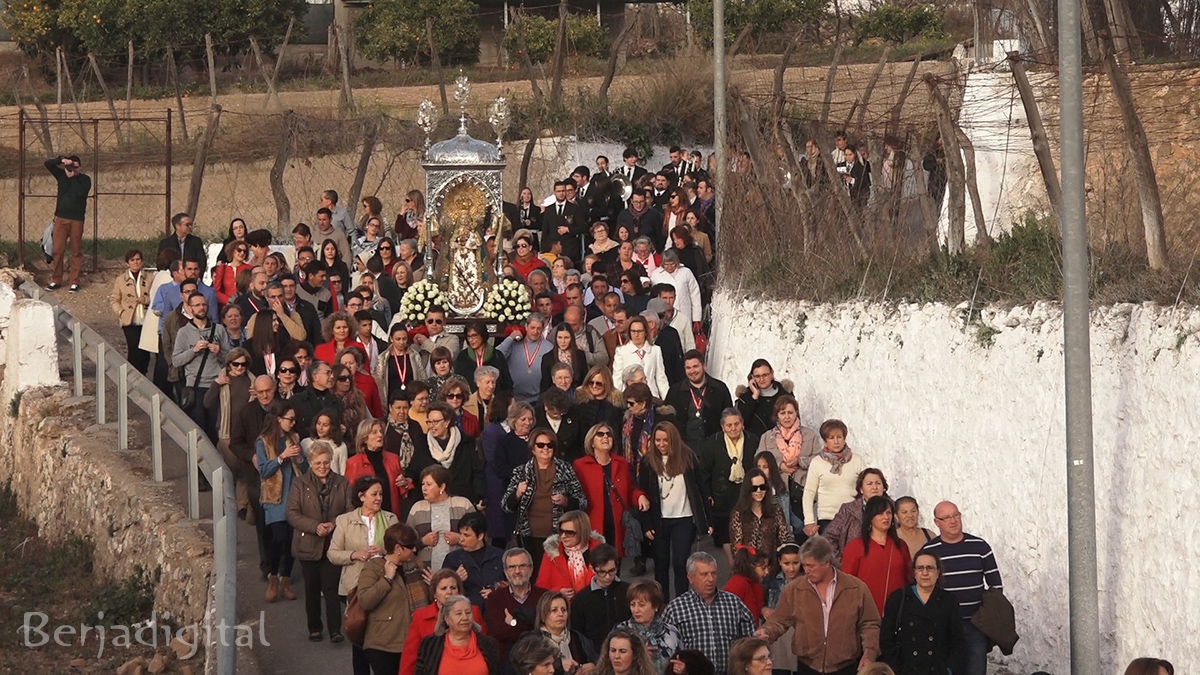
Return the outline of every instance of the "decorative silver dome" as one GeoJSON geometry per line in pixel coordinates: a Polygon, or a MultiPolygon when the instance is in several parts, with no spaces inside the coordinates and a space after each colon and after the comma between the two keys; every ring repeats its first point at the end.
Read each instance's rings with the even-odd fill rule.
{"type": "Polygon", "coordinates": [[[433,144],[426,152],[424,165],[501,165],[505,163],[500,151],[496,145],[474,138],[461,131],[458,135],[453,138],[433,144]]]}

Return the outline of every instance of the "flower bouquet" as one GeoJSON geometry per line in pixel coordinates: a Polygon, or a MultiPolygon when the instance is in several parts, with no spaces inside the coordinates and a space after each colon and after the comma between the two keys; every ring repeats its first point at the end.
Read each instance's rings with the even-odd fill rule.
{"type": "Polygon", "coordinates": [[[511,323],[525,320],[531,314],[531,301],[527,287],[518,281],[511,279],[503,279],[494,285],[488,295],[483,308],[486,315],[502,323],[511,323]]]}
{"type": "Polygon", "coordinates": [[[411,326],[422,325],[429,310],[433,307],[440,307],[445,308],[445,297],[440,288],[431,281],[423,279],[413,284],[405,293],[400,304],[400,313],[402,317],[411,326]]]}

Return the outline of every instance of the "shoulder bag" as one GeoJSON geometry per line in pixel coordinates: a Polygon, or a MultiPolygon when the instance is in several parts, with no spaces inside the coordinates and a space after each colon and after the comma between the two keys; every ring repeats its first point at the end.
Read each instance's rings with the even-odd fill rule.
{"type": "MultiPolygon", "coordinates": [[[[198,386],[203,373],[206,362],[211,352],[207,348],[202,356],[198,370],[191,386],[183,388],[180,399],[180,407],[186,412],[190,412],[197,402],[197,398],[198,386]]],[[[214,323],[211,327],[207,341],[211,342],[215,336],[216,324],[214,323]]]]}

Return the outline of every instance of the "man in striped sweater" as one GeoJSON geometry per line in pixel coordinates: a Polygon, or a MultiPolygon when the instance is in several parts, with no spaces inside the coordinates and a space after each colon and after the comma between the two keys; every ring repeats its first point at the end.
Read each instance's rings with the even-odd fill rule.
{"type": "Polygon", "coordinates": [[[988,638],[971,623],[970,618],[979,608],[985,588],[1002,588],[1001,577],[990,545],[982,538],[963,532],[961,512],[953,502],[944,501],[935,506],[934,515],[940,535],[927,543],[921,551],[934,553],[942,560],[945,570],[941,580],[944,588],[955,596],[960,604],[963,622],[964,644],[960,653],[961,663],[953,669],[956,675],[986,675],[987,654],[991,650],[988,638]]]}

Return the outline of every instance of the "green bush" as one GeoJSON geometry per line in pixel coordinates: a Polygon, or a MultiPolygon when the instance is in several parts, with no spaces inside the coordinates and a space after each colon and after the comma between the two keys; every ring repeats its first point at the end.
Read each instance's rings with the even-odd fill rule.
{"type": "MultiPolygon", "coordinates": [[[[779,31],[788,26],[810,25],[820,20],[829,4],[829,0],[730,0],[725,3],[726,42],[731,45],[747,25],[754,26],[749,37],[757,37],[765,33],[779,31]]],[[[712,24],[713,0],[695,0],[690,3],[691,22],[697,36],[706,47],[711,47],[713,41],[712,24]]]]}
{"type": "Polygon", "coordinates": [[[916,38],[934,39],[942,37],[944,30],[944,13],[931,5],[913,5],[905,7],[894,5],[881,5],[859,17],[855,24],[857,42],[870,38],[878,38],[887,42],[902,44],[916,38]]]}
{"type": "Polygon", "coordinates": [[[390,60],[413,64],[426,64],[431,61],[426,27],[428,16],[433,18],[433,34],[440,62],[445,65],[477,62],[480,37],[477,20],[478,6],[469,0],[376,0],[356,21],[358,51],[367,58],[383,62],[390,60]]]}
{"type": "MultiPolygon", "coordinates": [[[[607,30],[598,24],[593,15],[569,15],[567,22],[567,55],[604,58],[608,55],[610,38],[607,30]]],[[[520,20],[524,25],[524,38],[532,62],[548,62],[552,56],[557,36],[558,20],[534,15],[526,15],[520,20]]],[[[512,59],[520,59],[517,22],[510,22],[504,38],[504,47],[512,59]]]]}

